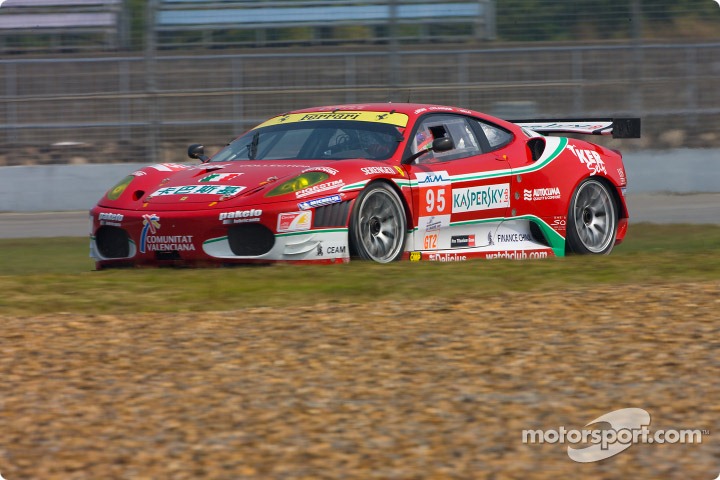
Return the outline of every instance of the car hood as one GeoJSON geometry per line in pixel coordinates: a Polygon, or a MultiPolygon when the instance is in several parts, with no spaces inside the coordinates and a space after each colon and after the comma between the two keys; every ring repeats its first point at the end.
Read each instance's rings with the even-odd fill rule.
{"type": "MultiPolygon", "coordinates": [[[[151,204],[167,204],[181,202],[185,204],[196,203],[205,203],[233,198],[245,197],[263,189],[265,185],[288,179],[307,171],[320,170],[332,175],[339,173],[337,169],[325,166],[327,162],[309,161],[277,162],[270,161],[266,162],[231,162],[215,164],[211,163],[193,166],[174,165],[168,173],[155,188],[148,190],[145,200],[151,204]]],[[[164,165],[149,167],[151,169],[162,169],[164,165]]]]}

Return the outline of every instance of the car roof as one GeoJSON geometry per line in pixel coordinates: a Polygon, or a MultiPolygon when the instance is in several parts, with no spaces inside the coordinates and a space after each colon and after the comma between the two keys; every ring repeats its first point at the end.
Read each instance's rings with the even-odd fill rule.
{"type": "Polygon", "coordinates": [[[479,112],[464,108],[444,105],[415,103],[399,103],[385,102],[383,103],[361,103],[328,105],[295,110],[288,112],[289,114],[296,113],[322,112],[343,111],[354,111],[393,112],[407,114],[411,119],[426,113],[453,113],[473,116],[503,125],[507,128],[518,127],[510,122],[479,112]]]}
{"type": "Polygon", "coordinates": [[[343,104],[314,107],[296,110],[288,113],[301,113],[339,110],[346,111],[350,110],[371,111],[388,112],[393,111],[406,114],[410,116],[417,115],[431,110],[436,111],[446,111],[470,113],[475,114],[472,110],[448,106],[427,104],[409,103],[395,103],[388,102],[384,103],[365,103],[343,104]]]}

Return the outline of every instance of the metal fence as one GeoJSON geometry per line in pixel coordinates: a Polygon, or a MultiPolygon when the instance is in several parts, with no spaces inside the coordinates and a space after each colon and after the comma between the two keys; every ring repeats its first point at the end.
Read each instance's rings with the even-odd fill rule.
{"type": "Polygon", "coordinates": [[[160,48],[210,46],[225,48],[232,45],[261,46],[281,45],[396,42],[493,40],[495,36],[495,0],[453,0],[441,2],[434,0],[335,0],[231,1],[217,2],[206,0],[150,0],[148,4],[146,38],[160,48]]]}
{"type": "Polygon", "coordinates": [[[639,146],[716,146],[720,141],[720,89],[716,88],[720,72],[720,43],[698,44],[507,48],[455,50],[434,49],[390,52],[293,53],[181,56],[136,56],[105,58],[0,59],[0,165],[70,162],[146,162],[183,160],[186,144],[201,141],[212,152],[233,137],[270,116],[296,108],[330,104],[378,101],[405,101],[458,105],[505,117],[640,115],[644,120],[644,139],[624,143],[639,146]]]}

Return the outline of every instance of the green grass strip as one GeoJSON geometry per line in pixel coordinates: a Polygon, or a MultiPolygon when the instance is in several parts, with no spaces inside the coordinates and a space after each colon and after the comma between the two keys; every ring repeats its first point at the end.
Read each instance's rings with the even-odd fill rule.
{"type": "Polygon", "coordinates": [[[461,263],[401,262],[385,265],[356,261],[346,265],[283,265],[196,269],[129,269],[94,271],[94,265],[88,257],[88,240],[76,238],[0,240],[0,314],[25,315],[59,312],[97,313],[124,313],[240,310],[251,306],[272,306],[287,309],[290,316],[294,307],[322,302],[353,303],[398,299],[442,299],[485,298],[505,292],[550,291],[605,284],[668,283],[720,280],[720,226],[631,224],[627,240],[608,257],[584,256],[522,261],[500,260],[480,260],[461,263]]]}

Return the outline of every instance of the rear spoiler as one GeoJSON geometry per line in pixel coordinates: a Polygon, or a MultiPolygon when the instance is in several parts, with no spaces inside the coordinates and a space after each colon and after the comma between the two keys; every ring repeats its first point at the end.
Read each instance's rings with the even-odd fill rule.
{"type": "Polygon", "coordinates": [[[549,119],[521,120],[510,120],[510,122],[542,134],[549,133],[568,133],[598,135],[611,135],[615,138],[640,138],[641,124],[641,118],[616,118],[612,119],[563,119],[559,120],[549,119]]]}

